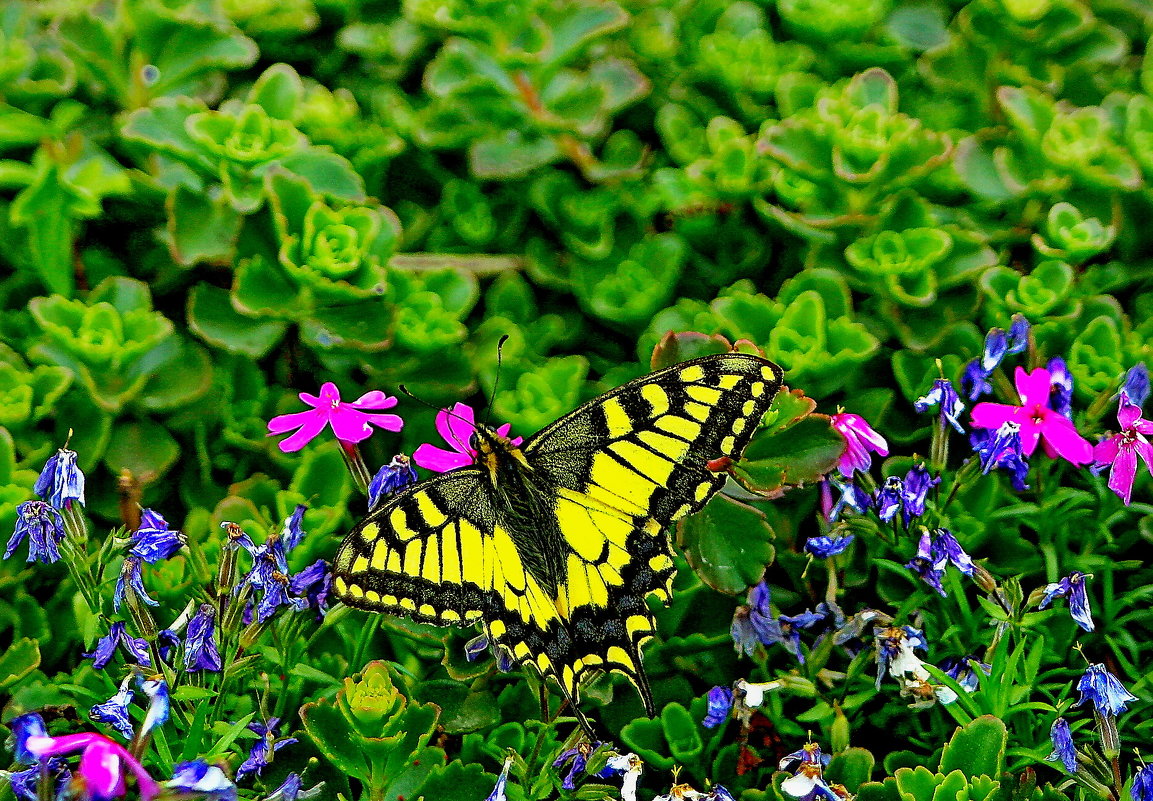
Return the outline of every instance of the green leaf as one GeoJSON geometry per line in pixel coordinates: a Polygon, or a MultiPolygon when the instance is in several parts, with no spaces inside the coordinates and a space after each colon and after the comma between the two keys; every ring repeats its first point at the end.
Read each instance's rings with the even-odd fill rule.
{"type": "Polygon", "coordinates": [[[462,798],[483,798],[490,795],[498,777],[486,772],[477,764],[464,764],[458,759],[445,766],[432,771],[420,788],[424,801],[457,801],[462,798]]]}
{"type": "Polygon", "coordinates": [[[185,266],[192,266],[200,263],[227,264],[235,259],[236,245],[243,218],[231,205],[202,191],[195,191],[183,186],[177,186],[170,194],[166,202],[168,214],[167,230],[170,249],[174,260],[185,266]]]}
{"type": "Polygon", "coordinates": [[[294,152],[284,156],[278,162],[280,167],[306,180],[315,192],[354,202],[363,202],[366,198],[363,178],[345,157],[318,147],[313,147],[294,152]]]}
{"type": "Polygon", "coordinates": [[[0,658],[0,691],[7,691],[16,685],[40,666],[41,656],[38,643],[35,639],[23,638],[8,645],[0,658]]]}
{"type": "Polygon", "coordinates": [[[826,778],[830,781],[844,785],[849,791],[854,793],[870,779],[875,763],[873,755],[869,750],[857,747],[852,747],[834,755],[825,772],[826,778]]]}
{"type": "Polygon", "coordinates": [[[468,152],[470,169],[477,179],[509,180],[526,177],[531,172],[555,161],[560,158],[560,149],[552,138],[540,136],[528,137],[516,130],[511,130],[479,140],[471,145],[468,152]]]}
{"type": "Polygon", "coordinates": [[[989,714],[978,718],[963,728],[958,728],[945,746],[942,754],[940,770],[946,774],[958,769],[966,777],[984,776],[999,777],[1003,769],[1007,736],[1007,730],[1003,721],[989,714]]]}
{"type": "Polygon", "coordinates": [[[223,350],[255,358],[263,357],[280,340],[288,326],[286,322],[274,319],[255,320],[237,313],[231,303],[228,291],[202,282],[191,289],[189,294],[187,316],[189,328],[192,332],[208,343],[223,350]]]}
{"type": "Polygon", "coordinates": [[[165,427],[149,420],[132,421],[123,419],[114,424],[108,447],[104,454],[103,460],[113,475],[120,475],[122,471],[127,470],[138,479],[146,483],[153,481],[166,474],[181,454],[179,446],[165,427]]]}
{"type": "Polygon", "coordinates": [[[255,717],[255,713],[249,713],[227,727],[224,732],[204,757],[205,761],[210,761],[225,754],[235,741],[255,717]]]}
{"type": "Polygon", "coordinates": [[[773,542],[775,535],[763,512],[747,504],[721,494],[714,497],[702,511],[686,519],[678,529],[678,542],[690,564],[704,582],[718,591],[731,595],[739,594],[760,581],[767,565],[772,563],[775,553],[773,542]]]}

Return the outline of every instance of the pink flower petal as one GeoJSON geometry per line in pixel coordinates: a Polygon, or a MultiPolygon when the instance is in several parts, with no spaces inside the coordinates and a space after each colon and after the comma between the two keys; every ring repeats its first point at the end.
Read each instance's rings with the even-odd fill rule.
{"type": "Polygon", "coordinates": [[[367,423],[389,431],[398,432],[402,430],[404,422],[400,416],[392,414],[367,414],[367,423]]]}
{"type": "Polygon", "coordinates": [[[82,755],[77,773],[84,778],[86,790],[91,797],[108,798],[123,796],[126,789],[119,756],[110,746],[115,744],[108,742],[96,742],[85,749],[82,755]]]}
{"type": "Polygon", "coordinates": [[[1136,451],[1144,462],[1151,476],[1153,476],[1153,445],[1148,442],[1138,441],[1133,445],[1136,451]]]}
{"type": "Polygon", "coordinates": [[[1093,456],[1095,462],[1102,465],[1107,464],[1111,464],[1118,455],[1120,444],[1124,438],[1120,435],[1116,435],[1100,442],[1094,447],[1093,456]]]}
{"type": "Polygon", "coordinates": [[[328,420],[337,439],[343,442],[358,443],[371,435],[372,431],[367,414],[343,405],[332,412],[328,420]]]}
{"type": "Polygon", "coordinates": [[[1125,505],[1129,505],[1131,497],[1132,487],[1135,479],[1137,463],[1137,457],[1135,451],[1123,448],[1114,462],[1108,482],[1108,487],[1116,493],[1123,501],[1125,505]]]}
{"type": "Polygon", "coordinates": [[[292,435],[278,443],[280,450],[285,453],[289,453],[297,451],[318,435],[325,428],[326,420],[322,417],[315,415],[292,435]]]}
{"type": "Polygon", "coordinates": [[[1085,465],[1093,462],[1093,449],[1091,444],[1078,433],[1072,421],[1055,412],[1046,415],[1041,430],[1041,434],[1058,455],[1075,465],[1085,465]]]}
{"type": "Polygon", "coordinates": [[[472,463],[472,458],[467,454],[449,451],[426,443],[419,446],[413,454],[413,461],[421,467],[436,472],[446,472],[472,463]]]}
{"type": "Polygon", "coordinates": [[[1137,421],[1134,427],[1138,433],[1148,436],[1153,435],[1153,421],[1141,419],[1137,421]]]}
{"type": "Polygon", "coordinates": [[[305,411],[277,416],[269,420],[267,424],[268,431],[272,434],[279,434],[306,425],[310,421],[317,418],[318,414],[316,410],[305,411]]]}
{"type": "Polygon", "coordinates": [[[397,405],[398,401],[397,397],[390,397],[384,391],[374,390],[366,393],[356,400],[350,403],[346,404],[355,408],[370,410],[378,410],[391,408],[397,405]]]}
{"type": "Polygon", "coordinates": [[[1041,432],[1040,428],[1029,421],[1028,425],[1022,423],[1020,433],[1022,444],[1022,452],[1024,456],[1028,457],[1032,455],[1037,446],[1041,436],[1041,432]]]}
{"type": "Polygon", "coordinates": [[[1140,407],[1131,404],[1123,403],[1118,410],[1117,419],[1119,424],[1122,429],[1127,429],[1133,427],[1136,422],[1142,418],[1142,412],[1140,407]]]}
{"type": "Polygon", "coordinates": [[[1022,406],[1028,407],[1037,404],[1047,407],[1049,398],[1052,378],[1050,372],[1043,368],[1038,368],[1027,374],[1023,367],[1018,366],[1015,371],[1015,384],[1022,401],[1022,406]]]}
{"type": "MultiPolygon", "coordinates": [[[[508,437],[508,435],[511,430],[511,423],[505,423],[497,428],[496,432],[499,436],[508,437]]],[[[520,436],[510,439],[510,444],[515,447],[519,447],[523,442],[524,438],[520,436]]]]}
{"type": "Polygon", "coordinates": [[[473,455],[469,445],[472,436],[476,429],[474,409],[458,401],[450,410],[442,410],[437,417],[437,428],[442,437],[449,446],[460,453],[473,455]]]}
{"type": "Polygon", "coordinates": [[[1006,422],[1013,420],[1018,414],[1020,407],[997,403],[983,402],[975,405],[971,412],[971,425],[976,428],[997,430],[1006,422]]]}

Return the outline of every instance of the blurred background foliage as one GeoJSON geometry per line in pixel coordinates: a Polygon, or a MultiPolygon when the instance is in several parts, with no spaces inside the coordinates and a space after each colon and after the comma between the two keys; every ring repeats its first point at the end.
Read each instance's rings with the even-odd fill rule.
{"type": "MultiPolygon", "coordinates": [[[[117,481],[126,475],[138,498],[207,543],[222,519],[268,528],[303,501],[310,505],[301,562],[331,555],[335,541],[363,511],[331,445],[286,458],[265,435],[265,421],[329,379],[348,397],[403,384],[435,406],[492,392],[499,337],[508,336],[493,415],[524,436],[588,398],[648,370],[654,347],[669,330],[753,340],[811,398],[864,415],[901,449],[927,451],[928,420],[910,412],[943,364],[949,378],[980,353],[985,330],[1022,311],[1033,323],[1038,352],[1066,357],[1082,406],[1115,387],[1128,366],[1153,357],[1153,55],[1153,7],[1143,0],[629,0],[608,3],[555,0],[192,0],[51,1],[0,6],[0,414],[0,531],[9,531],[36,469],[68,436],[90,478],[90,512],[109,525],[119,523],[117,481]]],[[[693,705],[707,683],[728,683],[737,669],[726,631],[734,603],[686,571],[647,659],[661,698],[693,705]]],[[[47,616],[70,612],[71,595],[6,563],[0,584],[26,581],[44,608],[21,596],[0,602],[0,638],[38,637],[47,673],[73,662],[76,644],[51,638],[47,616]]],[[[789,737],[852,715],[854,738],[879,731],[919,753],[932,753],[953,722],[937,713],[932,725],[864,696],[783,725],[789,737]]],[[[535,696],[510,679],[497,705],[463,704],[449,730],[464,735],[462,755],[527,737],[495,726],[540,715],[535,696]]],[[[1006,573],[1044,575],[1048,556],[1022,532],[1036,519],[982,514],[978,503],[965,525],[1006,573]]],[[[403,400],[404,433],[366,444],[370,465],[432,438],[433,411],[403,400]]],[[[798,526],[816,499],[802,495],[769,509],[766,528],[786,562],[800,560],[798,526]]],[[[443,634],[392,620],[386,655],[411,667],[438,653],[443,634]]],[[[882,602],[901,605],[909,584],[870,568],[862,550],[849,591],[868,584],[882,602]]],[[[1068,550],[1078,524],[1109,528],[1114,519],[1079,507],[1053,523],[1068,550]]],[[[1152,536],[1147,513],[1129,519],[1114,554],[1152,536]]],[[[303,683],[360,669],[320,653],[303,683]]],[[[1151,629],[1148,618],[1119,637],[1136,665],[1151,629]]],[[[614,733],[640,712],[632,697],[602,713],[614,733]]],[[[694,738],[680,762],[736,758],[694,738]]],[[[174,569],[158,595],[179,598],[193,578],[174,569]]],[[[632,747],[664,748],[647,721],[634,731],[632,747]]],[[[800,579],[781,598],[808,601],[800,579]]]]}

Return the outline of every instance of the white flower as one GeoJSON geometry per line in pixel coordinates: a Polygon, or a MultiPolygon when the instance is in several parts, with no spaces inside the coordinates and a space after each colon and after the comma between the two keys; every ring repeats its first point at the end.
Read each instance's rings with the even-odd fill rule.
{"type": "Polygon", "coordinates": [[[764,703],[766,692],[777,689],[782,686],[780,682],[774,681],[759,683],[750,683],[743,679],[738,679],[734,686],[739,690],[743,692],[743,702],[747,707],[754,708],[760,707],[764,703]]]}

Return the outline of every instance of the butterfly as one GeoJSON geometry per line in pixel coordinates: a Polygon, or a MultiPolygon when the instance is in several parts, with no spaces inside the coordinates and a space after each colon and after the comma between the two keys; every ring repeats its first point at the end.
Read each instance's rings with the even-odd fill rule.
{"type": "Polygon", "coordinates": [[[529,663],[543,676],[555,678],[586,730],[587,723],[577,707],[581,677],[594,670],[623,672],[637,689],[650,717],[655,714],[655,702],[641,663],[641,646],[655,631],[646,598],[655,593],[668,603],[675,568],[665,527],[704,507],[727,479],[721,466],[740,457],[782,383],[782,368],[762,358],[740,352],[701,357],[642,376],[588,402],[538,432],[519,447],[493,430],[478,424],[469,444],[476,462],[414,484],[369,513],[344,539],[334,559],[333,589],[351,607],[406,616],[422,623],[463,626],[482,622],[490,641],[520,664],[529,663]]]}

